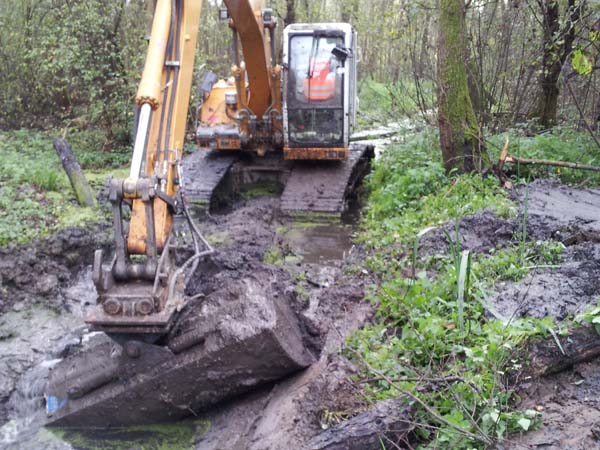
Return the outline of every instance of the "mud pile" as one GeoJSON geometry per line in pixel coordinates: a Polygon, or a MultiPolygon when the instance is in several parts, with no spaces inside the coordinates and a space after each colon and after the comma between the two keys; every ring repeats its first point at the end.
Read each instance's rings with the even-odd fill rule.
{"type": "MultiPolygon", "coordinates": [[[[373,312],[373,306],[362,302],[365,286],[373,282],[363,274],[349,276],[344,273],[345,259],[360,258],[360,251],[348,241],[346,250],[325,248],[330,244],[337,246],[339,242],[331,237],[331,228],[323,238],[313,228],[292,229],[293,225],[277,215],[278,199],[258,198],[237,203],[230,211],[209,217],[202,224],[202,231],[218,249],[218,253],[200,265],[188,288],[188,294],[196,298],[182,314],[182,321],[167,339],[172,343],[187,339],[186,335],[199,333],[203,345],[196,351],[212,353],[213,358],[229,358],[240,362],[235,377],[245,376],[248,386],[260,386],[257,390],[214,407],[207,413],[200,413],[203,382],[189,377],[176,383],[181,388],[174,397],[164,390],[166,371],[161,369],[160,355],[147,363],[156,367],[144,388],[156,404],[144,406],[169,417],[191,416],[211,425],[197,430],[196,440],[198,449],[280,449],[293,443],[300,449],[327,428],[332,431],[338,428],[326,418],[325,411],[344,411],[344,418],[368,413],[359,392],[347,378],[356,370],[347,360],[337,354],[346,336],[366,322],[373,312]],[[253,329],[275,328],[277,314],[290,314],[297,317],[298,329],[276,331],[281,338],[297,334],[310,354],[296,355],[296,368],[305,365],[310,357],[317,361],[308,369],[275,384],[269,380],[277,377],[278,349],[260,346],[261,332],[255,334],[259,340],[249,347],[241,349],[224,343],[245,340],[254,330],[244,327],[247,317],[252,316],[253,329]],[[308,238],[315,248],[323,247],[323,256],[304,261],[297,250],[308,238]],[[249,358],[263,361],[265,375],[244,372],[249,358]],[[230,309],[228,317],[211,327],[211,313],[223,307],[230,309]],[[274,308],[268,308],[259,299],[272,298],[274,308]],[[275,262],[268,256],[274,253],[281,255],[275,262]]],[[[76,360],[81,349],[89,347],[89,341],[106,346],[107,363],[102,366],[110,372],[113,344],[87,334],[81,320],[81,309],[95,297],[87,268],[81,274],[88,284],[59,289],[41,300],[33,293],[30,301],[40,304],[41,311],[31,310],[28,303],[24,304],[26,318],[21,325],[30,328],[39,326],[31,319],[49,311],[48,305],[69,305],[59,315],[66,322],[63,328],[48,327],[48,335],[39,336],[46,342],[10,379],[6,378],[5,417],[9,422],[0,427],[0,448],[18,448],[21,444],[34,448],[71,448],[69,444],[49,437],[40,429],[43,400],[38,393],[23,393],[18,387],[21,380],[36,373],[43,379],[59,359],[76,360]],[[13,405],[30,394],[37,410],[25,413],[13,405]],[[69,291],[76,296],[86,289],[92,293],[80,296],[81,304],[72,299],[69,291]]],[[[207,365],[201,379],[222,382],[217,387],[223,399],[238,394],[227,389],[227,374],[217,373],[207,365]]],[[[17,327],[6,342],[25,347],[28,339],[38,348],[35,331],[30,334],[17,327]]],[[[69,275],[86,257],[79,255],[72,266],[43,266],[47,273],[64,272],[65,284],[69,275]]],[[[135,412],[123,408],[123,417],[90,414],[97,423],[107,425],[113,420],[137,418],[135,412]]],[[[77,368],[82,371],[82,387],[93,385],[89,378],[102,370],[83,370],[84,364],[76,363],[77,368]]],[[[122,385],[137,376],[120,367],[122,385]]],[[[111,382],[100,390],[121,389],[118,383],[111,382]]],[[[139,406],[145,396],[142,391],[131,404],[139,406]]],[[[93,242],[94,237],[82,237],[82,242],[93,242]]],[[[90,255],[96,245],[89,243],[90,255]]]]}
{"type": "Polygon", "coordinates": [[[10,246],[6,248],[0,248],[0,312],[6,311],[10,307],[15,306],[21,310],[33,304],[43,303],[53,307],[61,307],[64,302],[64,289],[72,283],[77,273],[91,262],[95,249],[107,246],[110,242],[110,230],[108,224],[94,224],[88,230],[73,228],[63,230],[56,234],[40,241],[24,246],[10,246]]]}

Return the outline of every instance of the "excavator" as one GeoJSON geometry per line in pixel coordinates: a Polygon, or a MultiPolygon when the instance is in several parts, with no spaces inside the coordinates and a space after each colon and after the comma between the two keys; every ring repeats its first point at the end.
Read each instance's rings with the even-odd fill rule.
{"type": "Polygon", "coordinates": [[[198,150],[184,159],[184,145],[202,0],[156,0],[144,71],[137,91],[135,135],[129,176],[123,180],[111,180],[109,196],[113,217],[114,255],[107,259],[102,249],[95,252],[92,272],[99,301],[84,317],[91,329],[111,337],[92,348],[69,355],[51,370],[46,393],[46,409],[50,425],[99,427],[145,424],[180,418],[309,366],[315,358],[304,346],[298,321],[284,295],[249,275],[204,297],[187,295],[186,287],[203,262],[216,252],[198,229],[196,217],[210,209],[217,191],[225,186],[241,186],[248,180],[277,179],[283,186],[280,209],[287,213],[341,214],[365,164],[372,156],[372,148],[348,143],[356,116],[357,35],[350,23],[290,24],[283,32],[282,64],[276,64],[276,19],[263,0],[226,0],[219,16],[232,30],[234,61],[230,79],[220,81],[210,72],[201,85],[202,104],[195,136],[198,150]]]}

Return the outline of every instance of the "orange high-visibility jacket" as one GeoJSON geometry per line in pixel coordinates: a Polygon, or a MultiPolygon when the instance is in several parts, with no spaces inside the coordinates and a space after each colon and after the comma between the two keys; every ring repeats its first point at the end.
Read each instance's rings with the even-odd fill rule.
{"type": "Polygon", "coordinates": [[[312,77],[304,79],[304,96],[310,100],[321,101],[328,100],[334,97],[335,93],[335,86],[336,80],[335,73],[330,72],[330,60],[324,61],[313,61],[311,69],[312,77]]]}

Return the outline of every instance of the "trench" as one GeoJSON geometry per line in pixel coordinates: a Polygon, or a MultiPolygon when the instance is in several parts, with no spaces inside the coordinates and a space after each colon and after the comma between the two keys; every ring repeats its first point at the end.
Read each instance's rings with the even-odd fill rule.
{"type": "MultiPolygon", "coordinates": [[[[85,345],[99,336],[89,332],[83,321],[83,312],[87,306],[95,304],[96,294],[91,278],[91,267],[87,266],[77,273],[72,284],[62,291],[63,300],[60,309],[50,308],[40,305],[29,307],[18,306],[0,317],[0,352],[3,356],[0,362],[0,382],[9,394],[4,403],[4,416],[0,430],[0,449],[52,449],[97,448],[101,441],[104,448],[153,448],[168,443],[170,448],[188,448],[188,440],[204,429],[204,421],[183,421],[175,426],[138,428],[134,430],[102,431],[102,438],[97,433],[61,432],[44,428],[45,418],[45,408],[44,390],[49,372],[73,346],[85,345]]],[[[280,237],[287,243],[288,258],[294,267],[309,266],[313,282],[324,286],[334,281],[330,271],[340,267],[353,250],[352,236],[355,227],[354,223],[330,224],[303,224],[285,223],[278,225],[280,237]]],[[[256,203],[259,209],[273,206],[270,199],[257,198],[245,201],[244,209],[251,210],[256,203]]],[[[219,233],[228,232],[226,215],[220,218],[219,233]]],[[[235,229],[229,231],[235,235],[235,229]]]]}
{"type": "MultiPolygon", "coordinates": [[[[365,323],[373,310],[361,300],[370,280],[346,274],[346,269],[361,262],[361,249],[355,245],[356,215],[351,215],[341,224],[305,223],[283,220],[275,214],[278,198],[261,195],[242,199],[204,224],[203,231],[223,253],[227,263],[248,258],[263,261],[267,259],[294,280],[297,296],[304,302],[301,313],[317,349],[323,349],[321,356],[313,366],[295,375],[223,403],[198,416],[172,424],[124,429],[100,429],[89,432],[44,429],[45,416],[43,394],[48,371],[74,347],[87,345],[102,337],[88,332],[82,320],[83,312],[96,298],[89,266],[80,267],[70,283],[57,291],[55,297],[42,296],[37,301],[24,295],[0,316],[0,449],[148,449],[161,448],[211,450],[275,450],[317,435],[325,425],[317,419],[324,406],[336,410],[358,406],[343,381],[353,369],[336,354],[345,335],[365,323]]],[[[560,267],[535,269],[523,282],[499,284],[489,299],[491,309],[501,316],[551,315],[559,322],[595,305],[600,294],[596,282],[599,273],[600,248],[597,237],[600,228],[599,191],[572,188],[541,180],[530,184],[528,234],[531,240],[557,240],[568,242],[564,260],[560,267]]],[[[598,434],[599,408],[593,396],[598,387],[597,360],[524,387],[522,407],[545,410],[548,426],[519,438],[519,444],[566,448],[592,448],[598,434]],[[583,436],[588,447],[576,447],[583,436]],[[569,429],[562,427],[564,421],[575,424],[569,429]]],[[[485,252],[513,244],[513,236],[519,225],[519,219],[502,219],[487,210],[460,221],[460,231],[463,247],[476,252],[485,252]]],[[[434,254],[447,248],[443,227],[428,233],[421,242],[422,251],[434,254]]],[[[43,273],[31,273],[31,283],[44,285],[53,268],[50,264],[43,273]]],[[[376,140],[379,155],[391,140],[404,139],[401,134],[376,140]]],[[[450,233],[455,227],[450,223],[444,226],[450,233]]]]}
{"type": "MultiPolygon", "coordinates": [[[[323,374],[323,362],[291,379],[265,387],[218,407],[201,417],[162,426],[139,427],[123,430],[97,429],[94,433],[51,429],[43,427],[46,420],[44,391],[50,370],[74,348],[88,346],[100,339],[99,333],[90,333],[83,320],[84,310],[95,303],[97,295],[91,279],[91,266],[83,264],[72,276],[69,282],[56,287],[39,298],[34,293],[13,304],[0,317],[0,407],[0,449],[48,449],[52,450],[98,448],[118,449],[141,448],[177,448],[222,449],[224,436],[246,424],[245,414],[250,411],[259,416],[279,415],[298,423],[290,415],[302,413],[289,407],[273,405],[273,397],[281,397],[280,403],[286,403],[285,385],[313,383],[323,374]]],[[[259,192],[256,198],[245,198],[228,210],[224,210],[203,230],[216,246],[263,259],[275,243],[281,251],[280,259],[272,262],[292,274],[297,280],[298,295],[306,300],[304,318],[315,337],[315,347],[332,347],[341,345],[339,329],[349,332],[361,325],[370,313],[370,307],[360,307],[355,314],[340,314],[341,310],[348,309],[347,298],[353,298],[355,303],[362,299],[362,292],[356,290],[356,282],[343,275],[345,265],[361,258],[353,242],[361,206],[355,203],[341,223],[307,223],[281,219],[272,213],[277,207],[277,198],[268,197],[269,192],[259,192]],[[326,334],[333,324],[336,333],[326,334]]],[[[388,136],[391,130],[407,130],[399,124],[367,132],[363,137],[376,146],[378,155],[396,136],[388,136]],[[374,139],[380,133],[383,137],[374,139]]],[[[250,448],[250,425],[246,434],[233,448],[250,448]]],[[[54,276],[52,264],[42,268],[49,273],[32,274],[32,279],[54,276]]],[[[79,257],[86,260],[93,245],[87,242],[79,257]]],[[[282,443],[273,438],[269,448],[281,448],[282,443]]],[[[77,251],[65,244],[72,259],[77,251]]],[[[314,423],[304,425],[315,433],[314,423]]],[[[62,247],[53,253],[66,253],[62,247]]],[[[254,422],[253,427],[260,429],[260,425],[254,422]]],[[[77,234],[79,240],[85,232],[77,234]]]]}

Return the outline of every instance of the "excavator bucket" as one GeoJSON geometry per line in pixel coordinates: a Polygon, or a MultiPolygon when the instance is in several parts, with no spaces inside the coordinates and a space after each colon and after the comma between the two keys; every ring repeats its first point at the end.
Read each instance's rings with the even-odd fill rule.
{"type": "Polygon", "coordinates": [[[264,283],[265,279],[272,279],[263,267],[265,277],[250,276],[233,282],[190,304],[183,311],[162,346],[132,340],[122,346],[115,341],[107,341],[89,350],[69,356],[55,367],[50,374],[47,392],[47,410],[49,425],[64,427],[102,427],[150,424],[173,420],[194,414],[216,403],[249,390],[258,385],[273,381],[313,363],[313,356],[305,349],[296,317],[290,307],[288,295],[273,283],[264,283]]]}

